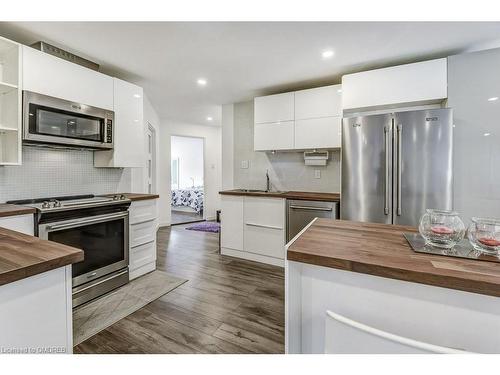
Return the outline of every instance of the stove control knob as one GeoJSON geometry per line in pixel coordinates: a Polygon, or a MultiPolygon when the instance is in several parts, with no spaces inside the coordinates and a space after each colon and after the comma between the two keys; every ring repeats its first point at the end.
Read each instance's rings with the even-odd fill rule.
{"type": "Polygon", "coordinates": [[[60,201],[58,200],[54,200],[53,203],[53,207],[56,208],[61,207],[62,205],[60,201]]]}
{"type": "Polygon", "coordinates": [[[126,196],[122,194],[121,194],[119,198],[121,200],[125,200],[126,198],[126,196]]]}
{"type": "Polygon", "coordinates": [[[120,199],[120,196],[118,195],[114,195],[112,199],[115,200],[115,201],[120,199]]]}
{"type": "Polygon", "coordinates": [[[51,206],[49,201],[43,201],[41,205],[42,208],[50,208],[51,206]]]}

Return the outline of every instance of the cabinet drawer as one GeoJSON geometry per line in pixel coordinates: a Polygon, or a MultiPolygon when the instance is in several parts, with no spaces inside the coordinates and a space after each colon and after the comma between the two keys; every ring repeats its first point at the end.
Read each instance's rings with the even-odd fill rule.
{"type": "Polygon", "coordinates": [[[153,241],[131,248],[130,251],[129,267],[131,271],[143,266],[156,260],[156,241],[153,241]]]}
{"type": "Polygon", "coordinates": [[[26,214],[22,215],[7,217],[0,218],[0,227],[6,228],[12,230],[26,234],[30,235],[34,235],[34,214],[26,214]]]}
{"type": "Polygon", "coordinates": [[[341,148],[341,137],[340,133],[341,129],[341,117],[328,117],[324,118],[320,118],[295,121],[295,148],[298,149],[326,148],[341,148]]]}
{"type": "Polygon", "coordinates": [[[142,201],[137,201],[132,203],[129,210],[129,220],[130,224],[135,224],[154,219],[157,217],[156,208],[156,200],[144,200],[142,201]]]}
{"type": "Polygon", "coordinates": [[[156,237],[156,220],[151,220],[146,222],[130,225],[130,247],[134,247],[140,245],[153,241],[156,237]]]}
{"type": "Polygon", "coordinates": [[[280,198],[267,198],[245,197],[244,206],[244,220],[245,224],[255,224],[267,226],[279,229],[284,229],[285,211],[285,206],[284,204],[285,200],[280,198]]]}
{"type": "Polygon", "coordinates": [[[244,247],[246,252],[282,259],[284,259],[285,231],[282,229],[269,228],[246,223],[244,231],[244,247]]]}
{"type": "Polygon", "coordinates": [[[261,124],[255,124],[254,129],[254,150],[257,151],[286,150],[294,149],[294,121],[286,121],[284,122],[280,122],[261,124]]]}

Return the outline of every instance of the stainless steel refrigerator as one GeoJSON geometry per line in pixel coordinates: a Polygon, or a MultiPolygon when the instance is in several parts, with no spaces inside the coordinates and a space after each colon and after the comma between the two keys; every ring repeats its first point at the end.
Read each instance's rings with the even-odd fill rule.
{"type": "Polygon", "coordinates": [[[341,207],[341,219],[416,226],[426,208],[451,209],[453,180],[452,175],[453,129],[451,109],[434,109],[346,118],[343,119],[342,130],[341,207]]]}

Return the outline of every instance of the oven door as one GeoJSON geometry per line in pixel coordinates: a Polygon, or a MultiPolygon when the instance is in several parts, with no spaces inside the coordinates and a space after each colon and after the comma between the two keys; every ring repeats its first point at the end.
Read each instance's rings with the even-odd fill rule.
{"type": "Polygon", "coordinates": [[[48,240],[78,248],[84,251],[84,261],[72,265],[73,287],[81,285],[127,267],[129,262],[129,216],[128,211],[87,217],[83,218],[39,224],[39,237],[48,240]]]}
{"type": "Polygon", "coordinates": [[[23,97],[23,129],[23,140],[27,143],[42,143],[99,149],[103,148],[108,149],[113,148],[113,112],[98,108],[31,92],[24,90],[23,97]]]}

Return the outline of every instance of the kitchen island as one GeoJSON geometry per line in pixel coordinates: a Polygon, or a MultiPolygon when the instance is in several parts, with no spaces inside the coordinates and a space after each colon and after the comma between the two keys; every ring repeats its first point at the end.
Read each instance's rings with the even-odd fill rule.
{"type": "Polygon", "coordinates": [[[431,344],[477,352],[500,353],[500,263],[454,258],[413,252],[403,236],[403,232],[415,232],[416,228],[411,227],[333,220],[317,219],[287,244],[286,279],[286,349],[288,353],[325,353],[325,343],[329,336],[326,311],[340,314],[350,319],[390,333],[431,344]]]}
{"type": "MultiPolygon", "coordinates": [[[[0,353],[72,353],[72,285],[71,264],[82,261],[84,251],[57,243],[40,239],[31,235],[0,227],[0,353]]],[[[11,205],[1,205],[2,219],[10,218],[15,219],[32,213],[29,208],[11,205]]],[[[1,225],[14,223],[19,226],[19,222],[2,221],[1,225]]]]}

